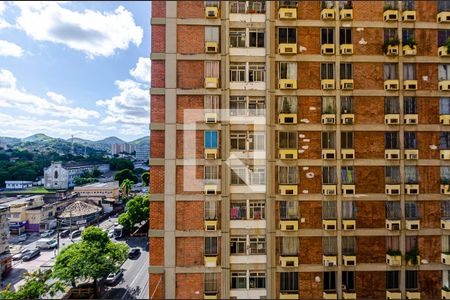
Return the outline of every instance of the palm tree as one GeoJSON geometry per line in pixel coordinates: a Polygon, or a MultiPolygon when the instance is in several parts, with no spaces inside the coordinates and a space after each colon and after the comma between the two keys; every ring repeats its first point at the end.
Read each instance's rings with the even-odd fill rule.
{"type": "Polygon", "coordinates": [[[121,185],[122,195],[125,195],[125,197],[128,197],[129,192],[130,193],[133,183],[132,181],[128,179],[124,179],[121,185]]]}

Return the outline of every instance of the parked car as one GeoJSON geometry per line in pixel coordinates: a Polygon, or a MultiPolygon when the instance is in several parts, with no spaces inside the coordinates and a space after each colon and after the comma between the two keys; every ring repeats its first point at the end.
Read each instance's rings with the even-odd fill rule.
{"type": "Polygon", "coordinates": [[[128,256],[131,259],[139,257],[139,256],[141,253],[140,249],[138,248],[133,248],[129,251],[128,256]]]}
{"type": "Polygon", "coordinates": [[[19,260],[21,259],[32,250],[28,249],[23,249],[22,251],[14,255],[13,254],[13,258],[12,256],[13,260],[19,260]]]}
{"type": "Polygon", "coordinates": [[[18,241],[21,242],[26,241],[28,237],[29,236],[25,233],[18,236],[18,241]]]}
{"type": "Polygon", "coordinates": [[[30,252],[25,254],[24,256],[23,254],[22,260],[25,261],[29,261],[34,258],[40,255],[40,249],[38,248],[34,248],[36,249],[30,250],[30,252]]]}
{"type": "Polygon", "coordinates": [[[123,271],[124,270],[120,269],[118,271],[109,274],[106,279],[106,283],[111,284],[112,284],[116,283],[119,278],[123,275],[123,271]]]}
{"type": "Polygon", "coordinates": [[[81,230],[76,230],[72,232],[71,239],[81,236],[81,230]]]}
{"type": "Polygon", "coordinates": [[[68,237],[70,234],[70,230],[64,230],[60,233],[60,237],[63,238],[68,237]]]}
{"type": "Polygon", "coordinates": [[[54,233],[55,235],[55,230],[49,230],[44,232],[39,236],[42,238],[46,238],[52,236],[54,233]]]}

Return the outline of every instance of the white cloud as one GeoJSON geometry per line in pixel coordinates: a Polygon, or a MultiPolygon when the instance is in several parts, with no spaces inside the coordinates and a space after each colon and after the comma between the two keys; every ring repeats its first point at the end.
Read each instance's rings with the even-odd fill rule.
{"type": "Polygon", "coordinates": [[[20,57],[23,53],[23,49],[19,46],[15,44],[4,40],[0,40],[0,56],[7,56],[20,57]]]}
{"type": "Polygon", "coordinates": [[[34,115],[53,116],[77,119],[82,119],[97,118],[101,115],[97,111],[76,107],[72,107],[65,105],[56,104],[48,100],[32,94],[22,89],[20,90],[16,88],[16,79],[12,73],[8,70],[2,69],[0,72],[0,108],[16,108],[34,115]]]}
{"type": "Polygon", "coordinates": [[[133,14],[120,5],[114,12],[101,12],[86,9],[82,12],[73,11],[69,9],[62,7],[61,3],[53,2],[21,2],[19,1],[14,3],[19,7],[21,12],[17,20],[17,25],[35,40],[53,42],[63,44],[73,49],[83,51],[91,58],[98,56],[110,56],[114,54],[117,49],[127,49],[130,43],[140,46],[143,36],[143,29],[135,24],[133,14]]]}
{"type": "Polygon", "coordinates": [[[0,15],[3,13],[6,7],[6,3],[2,1],[0,3],[0,15]]]}
{"type": "Polygon", "coordinates": [[[140,57],[137,63],[135,68],[130,70],[130,74],[138,80],[145,82],[145,83],[149,84],[151,79],[151,62],[150,58],[146,57],[140,57]]]}
{"type": "Polygon", "coordinates": [[[47,92],[47,94],[46,94],[49,98],[51,100],[59,104],[67,104],[71,102],[64,96],[63,95],[52,92],[47,92]]]}

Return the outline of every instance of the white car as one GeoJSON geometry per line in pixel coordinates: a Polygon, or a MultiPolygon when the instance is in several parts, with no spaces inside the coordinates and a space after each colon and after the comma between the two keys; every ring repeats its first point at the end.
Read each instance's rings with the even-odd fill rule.
{"type": "Polygon", "coordinates": [[[13,258],[12,256],[13,260],[18,260],[23,259],[21,258],[32,250],[28,249],[23,249],[22,251],[14,255],[13,254],[13,258]]]}
{"type": "Polygon", "coordinates": [[[119,278],[123,275],[123,271],[124,270],[120,269],[114,273],[110,273],[107,277],[106,279],[106,283],[111,284],[112,284],[116,283],[119,278]]]}

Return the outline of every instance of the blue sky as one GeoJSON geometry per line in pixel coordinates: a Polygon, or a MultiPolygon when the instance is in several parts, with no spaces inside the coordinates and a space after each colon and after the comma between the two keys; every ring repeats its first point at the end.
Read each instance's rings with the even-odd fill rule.
{"type": "Polygon", "coordinates": [[[149,112],[150,48],[150,2],[62,2],[0,2],[0,136],[24,137],[37,133],[44,133],[53,137],[68,138],[73,134],[77,137],[96,140],[111,136],[116,136],[128,141],[148,135],[149,112]]]}

